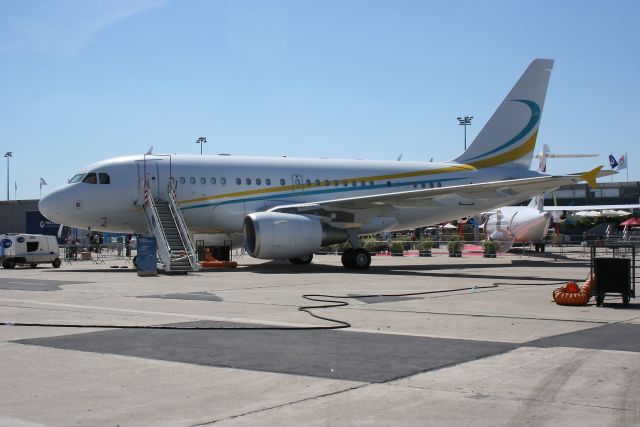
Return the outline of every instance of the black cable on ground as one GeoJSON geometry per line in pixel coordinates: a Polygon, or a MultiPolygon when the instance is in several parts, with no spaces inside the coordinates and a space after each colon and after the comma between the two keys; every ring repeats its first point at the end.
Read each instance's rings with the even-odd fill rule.
{"type": "Polygon", "coordinates": [[[55,327],[59,328],[128,329],[161,330],[182,330],[186,331],[193,330],[209,331],[214,330],[297,330],[301,331],[308,330],[332,330],[350,328],[352,324],[348,322],[314,314],[311,310],[348,306],[349,302],[341,301],[335,299],[351,299],[416,296],[478,289],[497,288],[497,284],[483,286],[476,286],[452,289],[394,294],[337,295],[311,294],[306,294],[301,297],[310,301],[328,303],[320,305],[298,307],[298,310],[306,313],[315,318],[333,323],[337,325],[300,327],[290,326],[248,326],[226,327],[167,326],[125,325],[70,324],[5,322],[0,325],[6,326],[27,327],[55,327]]]}

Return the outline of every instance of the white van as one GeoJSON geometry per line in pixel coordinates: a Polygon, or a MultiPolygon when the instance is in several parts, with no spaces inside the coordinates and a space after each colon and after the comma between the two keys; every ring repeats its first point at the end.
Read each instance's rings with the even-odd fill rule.
{"type": "Polygon", "coordinates": [[[55,236],[30,234],[0,234],[0,262],[5,269],[12,269],[18,264],[27,264],[34,268],[41,263],[51,263],[54,268],[59,268],[61,264],[59,256],[59,247],[55,236]]]}

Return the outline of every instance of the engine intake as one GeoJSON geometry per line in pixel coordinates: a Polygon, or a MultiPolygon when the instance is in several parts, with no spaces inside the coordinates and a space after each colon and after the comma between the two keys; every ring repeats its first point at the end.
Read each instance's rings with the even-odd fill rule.
{"type": "Polygon", "coordinates": [[[322,223],[317,217],[275,212],[260,212],[247,215],[244,220],[244,247],[252,257],[263,259],[287,259],[310,255],[323,246],[346,241],[348,237],[347,231],[322,223]]]}

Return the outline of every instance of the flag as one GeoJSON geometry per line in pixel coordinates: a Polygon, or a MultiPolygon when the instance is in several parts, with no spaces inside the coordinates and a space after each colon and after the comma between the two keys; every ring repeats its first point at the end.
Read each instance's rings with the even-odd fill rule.
{"type": "Polygon", "coordinates": [[[618,163],[615,158],[611,153],[609,156],[609,161],[611,168],[612,169],[616,169],[616,168],[618,165],[618,163]]]}
{"type": "Polygon", "coordinates": [[[41,176],[40,181],[40,186],[47,185],[47,183],[41,176]]]}
{"type": "Polygon", "coordinates": [[[627,162],[626,157],[627,156],[623,155],[618,159],[618,165],[617,169],[619,170],[626,169],[627,167],[627,162]]]}

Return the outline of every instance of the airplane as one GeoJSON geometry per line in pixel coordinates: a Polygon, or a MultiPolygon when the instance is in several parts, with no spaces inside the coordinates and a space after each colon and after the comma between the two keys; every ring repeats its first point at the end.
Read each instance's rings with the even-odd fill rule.
{"type": "Polygon", "coordinates": [[[524,200],[542,192],[554,190],[563,185],[586,181],[593,186],[602,166],[585,173],[551,176],[530,169],[553,60],[534,59],[468,148],[459,156],[449,162],[425,162],[295,158],[289,157],[242,157],[227,155],[206,156],[150,153],[106,159],[83,168],[64,185],[41,199],[38,207],[44,216],[59,223],[84,229],[154,235],[158,243],[158,252],[167,270],[187,257],[192,267],[196,269],[192,238],[194,233],[216,234],[236,248],[243,245],[249,255],[261,259],[287,259],[296,264],[307,264],[322,246],[349,241],[351,247],[342,254],[342,264],[349,269],[368,269],[372,257],[360,244],[359,235],[421,227],[456,217],[468,216],[524,200]]]}
{"type": "MultiPolygon", "coordinates": [[[[536,251],[545,252],[545,242],[551,222],[558,223],[564,220],[567,212],[575,212],[585,210],[630,209],[640,209],[640,204],[591,205],[585,206],[544,206],[543,194],[539,194],[532,198],[528,206],[503,206],[492,212],[482,214],[485,218],[483,226],[485,237],[497,243],[500,252],[506,252],[511,249],[514,243],[521,243],[534,242],[536,251]]],[[[552,154],[548,145],[544,143],[542,152],[535,156],[539,161],[538,172],[546,172],[547,158],[574,158],[597,157],[597,154],[552,154]]],[[[602,171],[599,176],[615,174],[615,171],[602,171]]]]}

